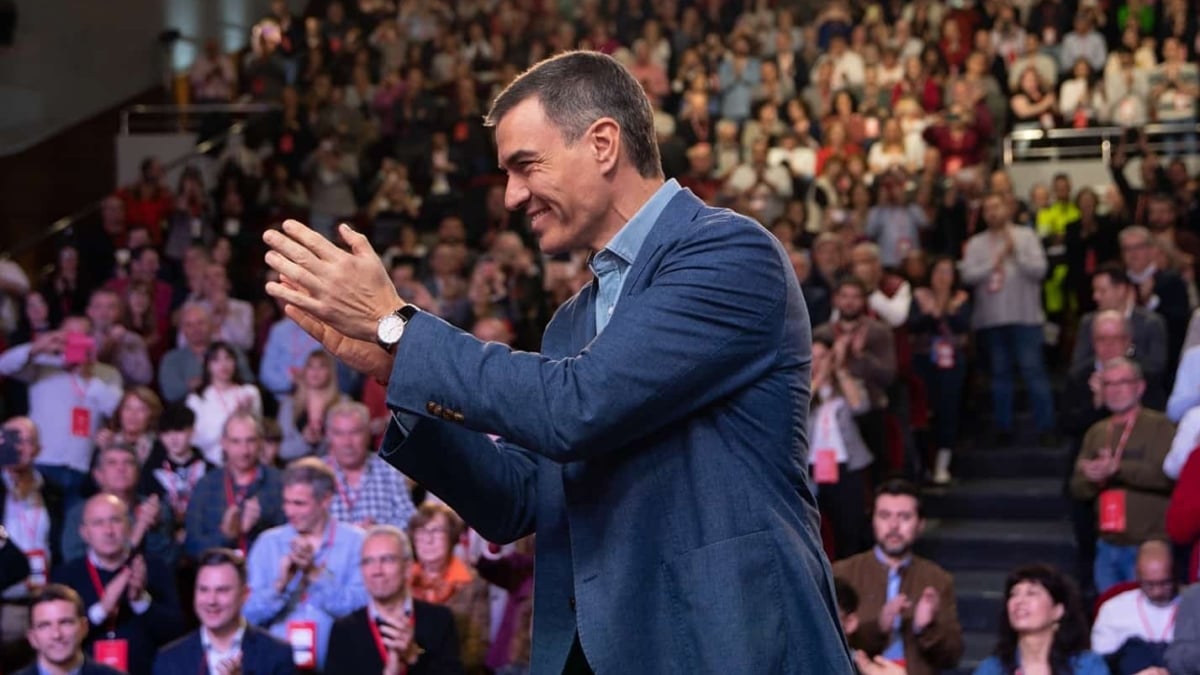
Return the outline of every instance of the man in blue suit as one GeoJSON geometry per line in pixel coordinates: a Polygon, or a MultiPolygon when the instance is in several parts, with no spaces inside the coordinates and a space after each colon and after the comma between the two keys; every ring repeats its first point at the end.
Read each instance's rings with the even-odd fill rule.
{"type": "Polygon", "coordinates": [[[266,631],[248,624],[242,616],[242,608],[249,593],[245,561],[239,552],[224,547],[205,550],[198,558],[194,608],[201,625],[199,629],[162,648],[154,661],[153,675],[174,675],[197,672],[197,665],[201,664],[200,673],[210,675],[291,675],[296,672],[290,647],[266,631]]]}
{"type": "Polygon", "coordinates": [[[662,175],[649,102],[637,81],[612,58],[589,52],[569,52],[535,65],[501,93],[491,109],[501,167],[508,172],[506,207],[524,211],[544,253],[589,249],[595,280],[561,308],[546,329],[541,354],[519,352],[474,338],[403,302],[366,239],[343,225],[339,233],[350,249],[342,250],[293,220],[265,236],[268,264],[283,276],[266,290],[287,303],[286,312],[346,363],[386,383],[394,418],[380,455],[453,506],[490,541],[504,542],[537,532],[532,673],[852,673],[851,659],[838,623],[829,567],[820,548],[817,512],[805,472],[811,357],[809,319],[786,253],[764,228],[729,211],[713,209],[662,175]]]}

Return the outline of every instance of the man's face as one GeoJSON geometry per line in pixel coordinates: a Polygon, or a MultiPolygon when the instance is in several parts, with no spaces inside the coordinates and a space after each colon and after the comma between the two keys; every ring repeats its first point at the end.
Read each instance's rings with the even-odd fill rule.
{"type": "Polygon", "coordinates": [[[197,573],[194,597],[195,610],[201,623],[212,632],[228,627],[239,620],[242,606],[247,598],[249,589],[241,583],[236,568],[230,564],[202,566],[197,573]]]}
{"type": "Polygon", "coordinates": [[[899,558],[909,553],[919,533],[922,522],[917,512],[917,501],[909,495],[881,495],[876,499],[873,517],[873,525],[875,540],[886,555],[899,558]]]}
{"type": "Polygon", "coordinates": [[[855,277],[861,280],[870,287],[876,286],[882,274],[882,266],[880,260],[869,251],[863,250],[853,250],[851,253],[851,270],[855,277]]]}
{"type": "Polygon", "coordinates": [[[88,300],[88,317],[97,330],[105,330],[116,322],[121,316],[121,301],[114,293],[99,292],[90,294],[92,298],[88,300]]]}
{"type": "Polygon", "coordinates": [[[1107,274],[1100,274],[1092,279],[1093,298],[1100,310],[1113,310],[1124,312],[1127,306],[1129,298],[1129,288],[1123,284],[1114,283],[1107,274]]]}
{"type": "Polygon", "coordinates": [[[188,344],[194,348],[206,347],[211,340],[211,323],[207,314],[199,308],[192,308],[185,311],[181,318],[181,329],[188,344]]]}
{"type": "Polygon", "coordinates": [[[133,490],[138,483],[139,471],[137,461],[132,453],[121,450],[109,450],[102,453],[93,472],[93,476],[100,491],[116,494],[126,494],[133,490]]]}
{"type": "Polygon", "coordinates": [[[149,247],[143,250],[131,272],[135,272],[139,280],[148,281],[156,281],[159,270],[159,258],[157,252],[149,247]]]}
{"type": "Polygon", "coordinates": [[[1175,598],[1176,588],[1169,559],[1155,557],[1144,559],[1137,564],[1137,579],[1143,591],[1152,604],[1163,606],[1171,602],[1175,598]]]}
{"type": "Polygon", "coordinates": [[[379,535],[370,537],[364,542],[361,554],[360,567],[366,589],[372,598],[378,601],[393,599],[403,589],[409,561],[405,558],[403,549],[399,542],[392,535],[379,535]]]}
{"type": "Polygon", "coordinates": [[[190,443],[193,431],[192,427],[187,429],[171,430],[160,431],[159,438],[170,455],[181,456],[190,448],[190,443]]]}
{"type": "Polygon", "coordinates": [[[1008,205],[1004,199],[997,195],[993,195],[986,198],[983,203],[983,216],[987,225],[992,228],[1000,228],[1007,224],[1010,216],[1008,205]]]}
{"type": "Polygon", "coordinates": [[[251,420],[243,418],[237,418],[230,421],[227,426],[222,438],[222,447],[226,462],[234,471],[245,472],[250,471],[257,465],[260,451],[260,444],[261,440],[255,425],[251,420]]]}
{"type": "Polygon", "coordinates": [[[32,608],[30,618],[30,627],[27,633],[28,641],[42,659],[57,666],[68,666],[80,652],[81,646],[87,634],[87,621],[77,615],[74,604],[65,600],[54,600],[39,603],[32,608]]]}
{"type": "Polygon", "coordinates": [[[853,321],[860,317],[865,309],[865,298],[862,292],[858,287],[848,284],[840,287],[834,297],[835,307],[843,320],[853,321]]]}
{"type": "Polygon", "coordinates": [[[1147,223],[1152,229],[1157,230],[1165,229],[1175,225],[1176,218],[1174,205],[1170,199],[1156,199],[1150,200],[1147,212],[1147,223]]]}
{"type": "Polygon", "coordinates": [[[205,268],[204,282],[206,293],[210,294],[225,295],[228,291],[228,287],[229,283],[225,268],[220,265],[211,264],[205,268]]]}
{"type": "Polygon", "coordinates": [[[336,414],[330,420],[326,431],[329,444],[329,453],[338,464],[343,467],[356,468],[362,466],[368,454],[369,435],[366,423],[355,414],[336,414]]]}
{"type": "Polygon", "coordinates": [[[1092,338],[1094,351],[1097,360],[1103,363],[1114,358],[1127,355],[1130,345],[1130,338],[1121,324],[1115,321],[1098,321],[1093,324],[1092,338]]]}
{"type": "Polygon", "coordinates": [[[1056,200],[1060,202],[1069,202],[1071,199],[1071,186],[1070,181],[1065,178],[1056,178],[1053,183],[1056,200]]]}
{"type": "Polygon", "coordinates": [[[1114,413],[1122,413],[1129,410],[1139,403],[1145,387],[1142,379],[1137,376],[1133,369],[1127,366],[1122,366],[1104,370],[1100,376],[1105,407],[1114,413]]]}
{"type": "Polygon", "coordinates": [[[327,495],[321,500],[315,499],[313,485],[299,483],[285,486],[283,490],[283,508],[289,524],[301,534],[305,535],[315,533],[319,525],[326,519],[332,495],[327,495]]]}
{"type": "Polygon", "coordinates": [[[19,434],[16,446],[17,454],[17,463],[9,468],[21,470],[29,468],[32,464],[40,449],[36,426],[28,417],[17,417],[6,421],[2,427],[6,430],[14,430],[19,434]]]}
{"type": "Polygon", "coordinates": [[[529,224],[544,253],[553,254],[587,248],[593,244],[607,205],[605,191],[601,189],[602,177],[586,135],[571,145],[566,145],[560,131],[545,115],[539,100],[533,96],[514,106],[497,124],[495,135],[501,167],[508,172],[505,205],[510,211],[525,210],[529,224]]]}
{"type": "Polygon", "coordinates": [[[1136,235],[1121,238],[1120,243],[1122,258],[1126,268],[1134,272],[1140,272],[1144,270],[1151,264],[1153,255],[1153,246],[1151,241],[1147,238],[1136,235]]]}
{"type": "Polygon", "coordinates": [[[114,498],[106,497],[87,501],[80,527],[80,535],[92,550],[102,557],[115,557],[127,548],[130,540],[131,528],[127,507],[114,498]]]}

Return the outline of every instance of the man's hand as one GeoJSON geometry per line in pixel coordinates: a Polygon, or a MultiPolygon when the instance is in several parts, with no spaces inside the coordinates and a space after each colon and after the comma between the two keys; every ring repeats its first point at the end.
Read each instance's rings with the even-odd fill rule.
{"type": "Polygon", "coordinates": [[[256,496],[246,500],[243,504],[240,519],[240,533],[247,533],[251,532],[261,517],[261,506],[256,496]]]}
{"type": "Polygon", "coordinates": [[[873,658],[869,657],[862,651],[855,651],[854,658],[858,671],[862,675],[906,675],[906,669],[902,666],[881,656],[877,656],[873,658]]]}
{"type": "Polygon", "coordinates": [[[100,599],[99,603],[108,616],[112,616],[119,606],[122,597],[126,594],[132,574],[132,567],[125,567],[116,574],[105,587],[100,599]]]}
{"type": "Polygon", "coordinates": [[[138,504],[135,510],[135,518],[131,534],[131,541],[134,546],[139,545],[148,532],[150,532],[158,520],[161,509],[160,501],[157,495],[153,495],[138,504]]]}
{"type": "Polygon", "coordinates": [[[220,529],[222,536],[229,540],[237,540],[242,534],[241,522],[242,522],[241,510],[236,504],[232,504],[227,507],[221,520],[220,529]]]}
{"type": "Polygon", "coordinates": [[[1081,471],[1087,479],[1091,482],[1099,484],[1103,483],[1116,474],[1119,467],[1119,463],[1113,455],[1105,450],[1100,455],[1093,459],[1089,460],[1081,460],[1080,465],[1081,471]]]}
{"type": "Polygon", "coordinates": [[[241,668],[242,654],[240,651],[236,654],[223,660],[218,664],[215,675],[241,675],[242,670],[241,668]]]}
{"type": "Polygon", "coordinates": [[[393,675],[402,672],[402,667],[414,663],[416,659],[416,645],[413,641],[413,627],[409,621],[403,620],[397,625],[390,622],[386,622],[379,625],[381,637],[388,654],[385,666],[384,673],[393,675]]]}
{"type": "Polygon", "coordinates": [[[913,631],[918,633],[924,630],[933,621],[940,606],[940,596],[937,590],[927,586],[923,590],[921,595],[916,605],[913,615],[913,631]]]}
{"type": "Polygon", "coordinates": [[[127,587],[127,596],[130,602],[133,602],[141,599],[146,590],[147,578],[148,573],[146,564],[143,557],[139,555],[134,558],[130,563],[128,567],[130,574],[127,587]]]}
{"type": "Polygon", "coordinates": [[[1165,668],[1162,667],[1152,666],[1136,672],[1135,675],[1169,675],[1169,671],[1165,668]]]}
{"type": "Polygon", "coordinates": [[[282,280],[265,285],[269,294],[302,311],[343,337],[373,344],[378,318],[404,305],[387,271],[367,239],[344,223],[339,228],[339,234],[351,251],[345,251],[296,220],[286,220],[281,231],[269,230],[262,237],[270,248],[265,257],[266,264],[280,273],[282,280]]]}
{"type": "Polygon", "coordinates": [[[878,622],[880,630],[885,634],[891,634],[894,629],[895,619],[911,607],[911,603],[905,594],[899,593],[889,601],[881,608],[878,622]]]}

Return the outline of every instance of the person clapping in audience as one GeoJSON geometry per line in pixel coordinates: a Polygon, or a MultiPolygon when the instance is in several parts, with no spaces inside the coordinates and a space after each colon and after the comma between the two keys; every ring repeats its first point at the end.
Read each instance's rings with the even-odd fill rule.
{"type": "Polygon", "coordinates": [[[974,670],[977,675],[1110,675],[1102,658],[1088,649],[1087,622],[1076,587],[1067,577],[1052,567],[1038,564],[1019,568],[1009,575],[1005,585],[1006,611],[994,653],[974,670]]]}

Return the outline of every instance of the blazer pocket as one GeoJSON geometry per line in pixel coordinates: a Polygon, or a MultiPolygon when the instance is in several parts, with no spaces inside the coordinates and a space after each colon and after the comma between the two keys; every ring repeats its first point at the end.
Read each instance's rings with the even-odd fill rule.
{"type": "Polygon", "coordinates": [[[784,620],[781,572],[770,531],[760,531],[716,542],[682,555],[663,566],[667,591],[672,602],[671,631],[674,644],[674,660],[680,672],[696,673],[765,675],[784,672],[788,637],[784,620]]]}

